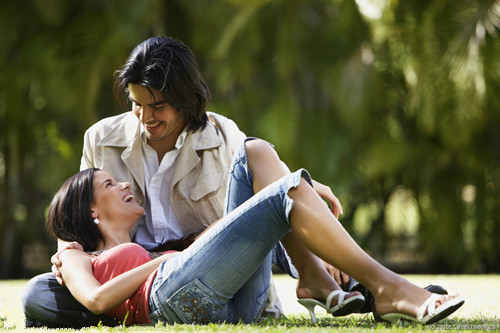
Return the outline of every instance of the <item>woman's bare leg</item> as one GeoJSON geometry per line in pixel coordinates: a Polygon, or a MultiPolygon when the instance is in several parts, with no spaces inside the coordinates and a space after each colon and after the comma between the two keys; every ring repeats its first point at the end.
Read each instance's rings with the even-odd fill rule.
{"type": "MultiPolygon", "coordinates": [[[[320,301],[325,301],[328,295],[334,290],[340,290],[341,288],[333,278],[326,270],[321,260],[304,246],[293,231],[286,236],[281,241],[291,259],[299,274],[296,292],[298,298],[313,298],[320,301]]],[[[253,176],[253,184],[255,193],[284,176],[290,174],[289,170],[280,160],[274,149],[271,148],[268,143],[261,140],[253,140],[246,142],[246,147],[248,160],[248,164],[253,176]]],[[[352,294],[355,295],[360,294],[357,292],[352,294]]]]}
{"type": "MultiPolygon", "coordinates": [[[[299,252],[297,261],[312,254],[308,251],[304,252],[300,255],[301,250],[297,243],[302,243],[305,247],[324,260],[357,279],[371,291],[374,297],[376,305],[376,311],[380,314],[392,312],[399,312],[415,316],[418,308],[431,294],[427,291],[418,287],[381,265],[362,250],[345,230],[312,187],[304,179],[299,187],[290,190],[288,194],[295,201],[290,216],[290,220],[294,232],[287,237],[291,253],[299,252]]],[[[261,141],[248,141],[247,147],[248,164],[254,178],[254,190],[257,192],[272,182],[289,173],[286,167],[282,164],[274,150],[269,147],[261,141]]],[[[439,302],[444,302],[453,296],[444,295],[439,302]]]]}
{"type": "MultiPolygon", "coordinates": [[[[294,231],[306,247],[321,258],[357,279],[371,291],[374,297],[377,312],[381,314],[392,312],[398,312],[410,315],[416,316],[418,307],[430,296],[429,292],[414,285],[400,276],[387,269],[369,256],[358,246],[338,221],[324,205],[314,189],[303,179],[300,186],[289,191],[289,195],[294,201],[294,205],[290,215],[290,221],[294,231]]],[[[444,301],[451,296],[443,296],[444,301]]]]}

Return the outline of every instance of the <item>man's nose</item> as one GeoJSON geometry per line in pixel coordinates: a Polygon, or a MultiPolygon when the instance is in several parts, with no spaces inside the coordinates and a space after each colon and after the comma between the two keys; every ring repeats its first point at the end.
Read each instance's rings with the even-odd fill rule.
{"type": "Polygon", "coordinates": [[[154,109],[150,107],[145,107],[143,106],[140,111],[141,117],[142,122],[147,122],[153,119],[154,109]]]}

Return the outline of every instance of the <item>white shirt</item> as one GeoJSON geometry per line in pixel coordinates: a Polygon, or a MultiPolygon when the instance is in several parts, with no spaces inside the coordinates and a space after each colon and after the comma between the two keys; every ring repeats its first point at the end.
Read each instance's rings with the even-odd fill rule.
{"type": "Polygon", "coordinates": [[[135,235],[134,241],[140,244],[147,249],[152,249],[169,240],[180,239],[184,237],[177,219],[171,206],[170,199],[170,193],[175,161],[187,135],[186,129],[180,134],[173,149],[165,154],[160,163],[158,161],[158,156],[156,152],[147,142],[147,138],[142,128],[141,133],[143,144],[143,159],[145,182],[145,199],[144,203],[145,215],[145,220],[141,221],[135,235]]]}

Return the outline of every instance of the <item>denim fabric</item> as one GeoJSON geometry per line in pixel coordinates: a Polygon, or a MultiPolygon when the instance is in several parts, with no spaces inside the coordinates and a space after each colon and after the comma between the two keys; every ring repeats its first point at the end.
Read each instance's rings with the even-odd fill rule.
{"type": "Polygon", "coordinates": [[[263,309],[268,292],[271,273],[271,251],[281,238],[292,230],[288,218],[293,202],[287,195],[290,188],[298,186],[302,177],[312,182],[306,170],[300,170],[287,176],[272,184],[253,196],[252,177],[247,165],[245,149],[241,148],[234,157],[230,172],[225,216],[187,249],[160,265],[150,293],[150,318],[153,323],[160,321],[168,323],[198,323],[221,322],[236,323],[240,321],[247,323],[256,321],[263,309]]]}
{"type": "MultiPolygon", "coordinates": [[[[248,167],[245,145],[243,143],[235,153],[232,164],[230,168],[230,180],[226,192],[224,215],[232,211],[254,195],[253,188],[253,177],[248,167]]],[[[272,263],[276,265],[279,269],[294,278],[298,279],[298,273],[282,244],[279,242],[274,246],[272,253],[272,263]]],[[[255,139],[254,137],[249,137],[245,139],[245,143],[255,139]]],[[[270,143],[268,144],[272,147],[275,147],[270,143]]]]}

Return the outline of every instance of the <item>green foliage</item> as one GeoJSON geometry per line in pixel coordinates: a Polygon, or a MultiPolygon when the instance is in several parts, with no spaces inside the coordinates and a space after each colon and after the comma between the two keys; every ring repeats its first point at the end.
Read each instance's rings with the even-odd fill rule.
{"type": "Polygon", "coordinates": [[[232,118],[249,135],[262,137],[274,143],[283,160],[293,168],[306,167],[318,181],[330,185],[344,205],[343,224],[374,257],[381,258],[398,254],[407,269],[449,272],[493,272],[499,270],[500,214],[500,45],[499,41],[500,7],[499,0],[395,1],[291,0],[95,1],[5,1],[0,4],[1,39],[0,58],[0,228],[0,277],[26,276],[49,268],[49,260],[34,260],[42,265],[28,265],[27,253],[41,244],[50,244],[46,257],[56,245],[47,238],[43,225],[46,208],[59,184],[78,170],[83,131],[100,118],[122,112],[112,95],[113,74],[136,44],[152,35],[165,34],[183,40],[193,49],[214,97],[209,109],[232,118]]]}

